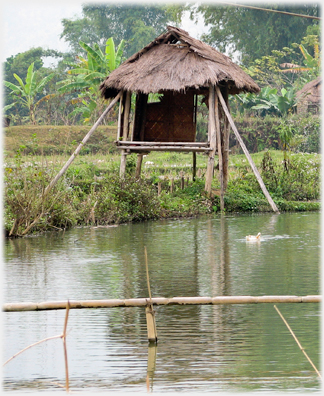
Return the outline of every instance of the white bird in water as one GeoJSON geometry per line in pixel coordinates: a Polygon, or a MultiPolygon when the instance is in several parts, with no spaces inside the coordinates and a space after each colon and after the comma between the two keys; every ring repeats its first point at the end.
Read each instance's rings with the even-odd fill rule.
{"type": "Polygon", "coordinates": [[[246,240],[249,241],[260,241],[261,233],[259,232],[256,236],[252,235],[250,235],[246,236],[246,240]]]}

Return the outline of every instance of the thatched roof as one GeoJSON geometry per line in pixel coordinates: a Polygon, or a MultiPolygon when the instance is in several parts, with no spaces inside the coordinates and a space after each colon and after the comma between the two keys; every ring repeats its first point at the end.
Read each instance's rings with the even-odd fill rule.
{"type": "Polygon", "coordinates": [[[153,93],[169,90],[174,91],[185,91],[191,88],[199,90],[208,88],[210,84],[220,85],[224,82],[228,84],[229,94],[236,94],[242,92],[251,92],[256,93],[260,91],[259,86],[237,65],[227,56],[199,40],[193,38],[184,30],[174,27],[168,26],[166,31],[137,53],[133,55],[110,74],[100,86],[101,94],[106,98],[115,97],[118,91],[123,90],[132,92],[153,93]]]}
{"type": "Polygon", "coordinates": [[[307,98],[307,101],[317,104],[320,103],[321,95],[321,75],[314,80],[304,85],[304,87],[296,93],[296,95],[299,100],[302,99],[307,98]]]}

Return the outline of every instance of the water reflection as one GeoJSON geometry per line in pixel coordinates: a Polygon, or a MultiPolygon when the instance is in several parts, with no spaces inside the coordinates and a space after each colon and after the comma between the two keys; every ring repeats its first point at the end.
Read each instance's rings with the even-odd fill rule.
{"type": "MultiPolygon", "coordinates": [[[[144,251],[147,247],[152,297],[251,295],[296,295],[319,294],[319,213],[304,214],[295,214],[240,216],[224,215],[214,218],[151,222],[113,227],[83,228],[41,236],[5,241],[4,302],[59,300],[71,300],[148,297],[144,251]],[[261,231],[263,240],[257,244],[247,244],[244,236],[261,231]]],[[[103,389],[159,392],[169,390],[227,391],[246,390],[319,390],[319,381],[271,305],[256,305],[206,306],[156,306],[156,322],[159,341],[157,347],[148,347],[145,314],[145,308],[123,308],[71,311],[69,321],[68,355],[72,389],[103,389]]],[[[45,345],[18,358],[4,369],[5,388],[9,390],[31,387],[50,390],[52,381],[64,382],[63,348],[53,344],[45,345]]],[[[29,344],[62,331],[65,312],[54,312],[5,313],[4,333],[4,360],[29,344]]],[[[282,304],[280,309],[314,362],[319,366],[319,307],[315,304],[282,304]]]]}

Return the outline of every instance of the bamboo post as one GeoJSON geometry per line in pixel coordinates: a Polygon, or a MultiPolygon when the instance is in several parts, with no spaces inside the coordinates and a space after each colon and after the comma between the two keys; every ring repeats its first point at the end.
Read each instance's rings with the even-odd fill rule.
{"type": "Polygon", "coordinates": [[[224,187],[223,176],[224,178],[223,169],[222,144],[220,126],[219,108],[218,103],[218,99],[216,95],[215,96],[215,114],[216,134],[217,144],[219,163],[219,168],[220,188],[221,186],[220,193],[220,209],[222,213],[224,210],[224,187]]]}
{"type": "Polygon", "coordinates": [[[69,312],[70,305],[68,300],[66,308],[66,314],[65,319],[63,332],[62,336],[64,351],[65,368],[66,376],[66,391],[69,392],[69,374],[68,367],[67,350],[66,343],[67,327],[69,312]]]}
{"type": "Polygon", "coordinates": [[[172,177],[171,179],[170,192],[173,193],[174,191],[174,180],[172,177]]]}
{"type": "Polygon", "coordinates": [[[274,212],[280,213],[279,212],[279,211],[272,199],[264,184],[260,174],[259,173],[241,137],[239,133],[229,112],[223,97],[220,91],[219,87],[216,86],[216,91],[222,105],[225,113],[233,130],[235,135],[241,146],[243,151],[245,154],[259,183],[260,186],[270,205],[274,212]]]}
{"type": "Polygon", "coordinates": [[[118,118],[117,135],[117,141],[119,141],[121,139],[122,133],[121,134],[122,128],[122,122],[123,104],[123,97],[124,91],[121,91],[121,98],[119,106],[118,118]]]}
{"type": "Polygon", "coordinates": [[[316,367],[308,356],[304,349],[301,345],[294,333],[285,319],[275,304],[274,307],[281,318],[290,332],[296,342],[298,346],[305,356],[314,369],[320,379],[322,377],[316,367]]]}
{"type": "Polygon", "coordinates": [[[181,190],[185,189],[184,188],[184,177],[185,176],[181,175],[181,190]]]}
{"type": "Polygon", "coordinates": [[[195,181],[196,179],[196,152],[193,152],[193,171],[192,180],[195,181]]]}
{"type": "Polygon", "coordinates": [[[213,175],[214,161],[216,150],[216,135],[215,112],[215,89],[213,85],[209,85],[209,97],[208,101],[209,105],[208,104],[209,112],[208,133],[211,150],[209,153],[206,174],[205,186],[205,190],[209,195],[211,192],[211,187],[213,175]]]}
{"type": "MultiPolygon", "coordinates": [[[[128,137],[129,131],[129,118],[130,114],[131,96],[131,92],[127,90],[126,94],[125,105],[123,117],[123,141],[126,141],[128,137]]],[[[124,178],[126,170],[126,161],[127,155],[126,150],[122,149],[121,152],[120,174],[120,178],[124,178]]]]}
{"type": "Polygon", "coordinates": [[[140,178],[141,172],[142,162],[143,158],[143,154],[137,154],[137,161],[135,175],[136,178],[140,178]]]}
{"type": "Polygon", "coordinates": [[[149,296],[149,304],[148,302],[145,310],[146,314],[147,327],[148,337],[148,341],[151,343],[157,343],[157,335],[155,317],[155,312],[153,309],[153,305],[150,286],[148,267],[147,252],[146,246],[145,248],[144,246],[145,258],[146,272],[147,280],[147,284],[149,296]]]}
{"type": "MultiPolygon", "coordinates": [[[[223,170],[223,178],[224,192],[226,191],[228,182],[228,172],[229,150],[229,132],[230,132],[228,119],[223,112],[224,116],[223,130],[222,137],[223,137],[222,142],[222,148],[223,170]]],[[[227,107],[230,112],[230,110],[228,104],[228,87],[227,85],[225,86],[224,99],[227,107]]]]}

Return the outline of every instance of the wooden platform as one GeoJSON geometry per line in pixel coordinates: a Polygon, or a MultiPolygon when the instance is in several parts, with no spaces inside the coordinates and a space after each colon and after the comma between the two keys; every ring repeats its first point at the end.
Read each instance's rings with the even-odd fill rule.
{"type": "Polygon", "coordinates": [[[207,153],[212,150],[208,142],[160,142],[138,141],[116,141],[115,143],[119,149],[122,149],[128,152],[157,151],[166,151],[189,152],[205,152],[207,153]]]}

